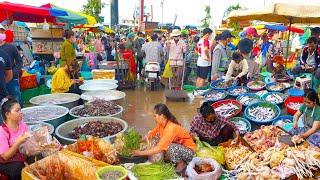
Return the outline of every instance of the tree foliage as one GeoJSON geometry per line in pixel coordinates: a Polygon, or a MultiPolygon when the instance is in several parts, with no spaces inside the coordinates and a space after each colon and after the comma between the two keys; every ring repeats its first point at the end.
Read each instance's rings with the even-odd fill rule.
{"type": "Polygon", "coordinates": [[[101,10],[105,5],[105,3],[102,3],[101,0],[87,0],[87,2],[84,6],[83,4],[82,11],[84,13],[92,16],[99,22],[100,22],[100,18],[99,16],[101,12],[101,10]]]}
{"type": "Polygon", "coordinates": [[[225,12],[224,13],[223,19],[224,18],[225,20],[232,11],[241,9],[241,6],[239,4],[238,2],[238,4],[229,6],[225,12]]]}
{"type": "Polygon", "coordinates": [[[202,24],[203,29],[204,28],[208,28],[210,25],[212,16],[211,18],[211,7],[208,5],[206,5],[205,8],[205,18],[201,20],[202,24]]]}

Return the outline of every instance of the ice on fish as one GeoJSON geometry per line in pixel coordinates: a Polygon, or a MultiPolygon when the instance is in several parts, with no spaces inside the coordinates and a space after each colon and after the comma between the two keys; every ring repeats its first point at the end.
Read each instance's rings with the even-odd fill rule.
{"type": "Polygon", "coordinates": [[[250,114],[248,115],[252,117],[256,119],[254,120],[261,121],[265,121],[272,120],[275,116],[276,115],[273,109],[271,108],[261,107],[257,106],[259,107],[250,108],[248,113],[250,114]]]}

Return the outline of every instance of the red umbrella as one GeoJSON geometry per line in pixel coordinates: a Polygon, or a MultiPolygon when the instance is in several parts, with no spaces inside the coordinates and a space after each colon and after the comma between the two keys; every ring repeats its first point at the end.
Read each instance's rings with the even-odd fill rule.
{"type": "Polygon", "coordinates": [[[296,27],[291,26],[287,26],[287,30],[291,30],[290,31],[295,33],[304,34],[304,30],[296,27]]]}
{"type": "Polygon", "coordinates": [[[42,23],[46,20],[48,22],[55,22],[56,18],[55,19],[55,15],[59,15],[64,14],[60,11],[52,11],[51,9],[42,7],[38,7],[26,5],[7,2],[0,2],[0,22],[7,19],[24,22],[41,23],[42,23]]]}

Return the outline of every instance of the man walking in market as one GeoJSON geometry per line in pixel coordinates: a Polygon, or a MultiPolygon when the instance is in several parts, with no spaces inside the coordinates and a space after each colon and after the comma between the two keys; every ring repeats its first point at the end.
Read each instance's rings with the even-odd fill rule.
{"type": "Polygon", "coordinates": [[[212,63],[211,80],[214,81],[222,77],[225,73],[228,67],[230,62],[227,51],[227,44],[232,40],[230,39],[236,37],[232,35],[230,31],[226,30],[227,31],[223,31],[222,34],[218,35],[217,40],[218,40],[218,44],[216,46],[213,51],[212,59],[212,63]]]}
{"type": "MultiPolygon", "coordinates": [[[[8,91],[9,95],[13,96],[20,104],[21,108],[23,106],[22,97],[20,89],[19,80],[21,71],[23,64],[22,58],[21,57],[17,48],[9,42],[5,42],[5,40],[1,40],[0,38],[0,50],[4,51],[10,59],[12,66],[13,77],[11,81],[7,82],[6,87],[8,91]]],[[[0,25],[0,29],[4,29],[4,27],[0,25]]]]}
{"type": "Polygon", "coordinates": [[[145,44],[144,34],[142,32],[138,32],[137,35],[138,36],[135,40],[134,42],[134,46],[136,51],[137,63],[137,68],[138,68],[137,70],[139,75],[141,76],[143,74],[141,74],[143,66],[143,52],[141,51],[143,44],[145,44]]]}
{"type": "Polygon", "coordinates": [[[173,76],[170,80],[171,89],[177,90],[181,90],[182,81],[183,81],[184,60],[183,56],[186,51],[186,45],[184,41],[180,38],[181,34],[180,30],[178,29],[174,29],[170,35],[171,39],[173,40],[170,40],[165,44],[164,51],[168,50],[169,54],[169,62],[172,69],[173,76]]]}

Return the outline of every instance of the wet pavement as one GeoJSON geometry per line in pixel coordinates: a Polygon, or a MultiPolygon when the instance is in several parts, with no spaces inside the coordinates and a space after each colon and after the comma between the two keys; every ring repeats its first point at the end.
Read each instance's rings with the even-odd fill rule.
{"type": "Polygon", "coordinates": [[[153,110],[154,106],[158,103],[163,103],[167,105],[171,112],[175,115],[177,119],[185,128],[189,129],[193,117],[197,112],[198,107],[199,109],[200,103],[200,99],[195,98],[189,93],[189,98],[185,101],[176,102],[167,100],[164,94],[164,88],[156,91],[151,91],[147,88],[137,88],[134,90],[129,90],[123,91],[126,93],[126,97],[123,103],[125,110],[122,119],[126,120],[129,126],[135,127],[141,134],[145,134],[155,126],[155,121],[153,115],[153,110]]]}

